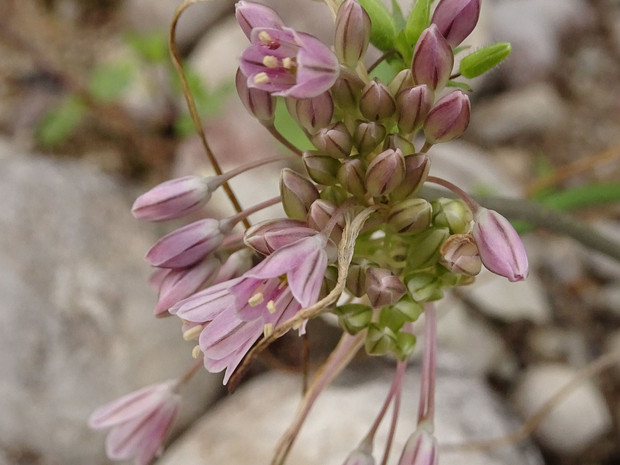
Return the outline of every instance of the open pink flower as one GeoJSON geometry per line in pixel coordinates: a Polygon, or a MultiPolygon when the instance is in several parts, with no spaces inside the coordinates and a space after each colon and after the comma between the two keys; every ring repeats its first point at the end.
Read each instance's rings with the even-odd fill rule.
{"type": "Polygon", "coordinates": [[[248,79],[247,84],[249,88],[257,88],[278,95],[296,98],[310,98],[315,97],[331,88],[339,74],[339,65],[337,57],[327,46],[314,36],[296,31],[282,25],[279,17],[274,11],[271,15],[268,7],[248,2],[238,2],[237,7],[237,18],[242,28],[251,41],[251,45],[242,53],[240,70],[248,79]]]}
{"type": "Polygon", "coordinates": [[[147,465],[159,452],[179,411],[181,400],[180,395],[175,392],[177,380],[170,380],[152,385],[126,395],[95,410],[89,419],[89,427],[97,429],[111,428],[106,440],[106,453],[111,460],[123,460],[134,459],[136,465],[147,465]]]}

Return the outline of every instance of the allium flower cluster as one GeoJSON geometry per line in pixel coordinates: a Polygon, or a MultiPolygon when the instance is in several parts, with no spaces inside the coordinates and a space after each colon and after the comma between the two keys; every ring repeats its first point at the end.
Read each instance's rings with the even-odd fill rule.
{"type": "MultiPolygon", "coordinates": [[[[469,124],[471,107],[466,83],[454,81],[462,75],[455,67],[455,52],[477,23],[481,0],[439,0],[433,13],[414,7],[415,21],[406,21],[398,43],[386,44],[378,21],[355,0],[344,0],[336,11],[333,44],[324,44],[314,36],[287,27],[277,13],[263,4],[241,1],[236,4],[236,17],[250,44],[242,54],[235,81],[239,97],[249,112],[302,159],[304,171],[281,170],[279,198],[258,203],[226,219],[200,218],[165,235],[146,254],[147,261],[157,269],[152,282],[160,289],[155,315],[180,317],[183,339],[198,341],[192,352],[210,372],[223,372],[226,384],[258,340],[271,337],[279,328],[305,330],[306,318],[327,311],[336,315],[344,331],[364,338],[366,351],[372,355],[392,354],[403,363],[416,346],[410,325],[451,287],[472,283],[482,266],[514,282],[527,277],[527,259],[523,245],[509,222],[498,213],[483,208],[450,181],[432,176],[432,146],[460,137],[469,124]],[[315,148],[299,153],[273,125],[276,99],[283,99],[291,119],[296,122],[315,148]],[[381,38],[373,44],[387,52],[380,60],[389,60],[395,74],[386,82],[367,72],[365,56],[373,37],[381,38]],[[287,217],[265,221],[243,231],[239,226],[254,212],[280,202],[287,217]],[[452,190],[455,198],[435,198],[420,193],[425,183],[435,183],[452,190]],[[405,29],[423,24],[422,30],[405,29]]],[[[198,214],[213,192],[232,177],[273,160],[253,161],[215,178],[189,176],[161,184],[137,199],[132,210],[137,218],[158,222],[198,214]]],[[[398,464],[437,463],[436,442],[425,426],[412,436],[398,464]]],[[[372,463],[372,455],[368,451],[350,456],[350,463],[372,463]]],[[[490,58],[479,52],[467,65],[477,70],[478,56],[488,69],[490,58]]],[[[429,380],[434,369],[434,355],[426,364],[429,380]]],[[[132,455],[153,456],[150,446],[147,453],[131,449],[132,455]]],[[[432,422],[432,411],[424,419],[424,426],[432,422]]]]}

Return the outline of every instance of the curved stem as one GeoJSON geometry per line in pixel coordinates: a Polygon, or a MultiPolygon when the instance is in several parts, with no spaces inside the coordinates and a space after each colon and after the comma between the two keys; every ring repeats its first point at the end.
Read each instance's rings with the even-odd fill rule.
{"type": "Polygon", "coordinates": [[[381,55],[377,60],[368,67],[367,72],[369,74],[383,61],[395,54],[398,54],[398,51],[395,49],[391,49],[393,50],[389,50],[381,55]]]}
{"type": "Polygon", "coordinates": [[[278,196],[272,198],[259,203],[234,215],[223,221],[227,223],[231,226],[233,226],[240,221],[248,217],[248,216],[261,210],[277,204],[281,202],[281,198],[278,196]]]}
{"type": "MultiPolygon", "coordinates": [[[[185,0],[182,4],[177,7],[170,27],[169,40],[169,47],[172,60],[180,79],[184,96],[193,122],[207,156],[217,175],[222,175],[222,170],[218,162],[207,141],[199,115],[184,72],[176,42],[176,28],[181,15],[187,8],[193,4],[202,2],[200,0],[185,0]]],[[[241,212],[242,208],[234,193],[228,184],[224,182],[223,187],[236,212],[241,212]]],[[[246,219],[242,219],[246,228],[250,227],[250,222],[246,219]]]]}
{"type": "Polygon", "coordinates": [[[270,157],[253,161],[239,166],[227,172],[217,176],[212,179],[216,183],[222,183],[227,181],[240,174],[253,169],[267,164],[291,159],[291,157],[287,155],[280,155],[278,156],[270,157]]]}
{"type": "Polygon", "coordinates": [[[264,125],[264,126],[276,140],[297,155],[301,157],[302,156],[302,152],[282,135],[275,127],[274,124],[264,125]]]}
{"type": "Polygon", "coordinates": [[[442,186],[450,190],[465,202],[474,214],[479,208],[478,203],[468,194],[463,190],[451,182],[441,178],[433,176],[428,176],[426,180],[429,182],[437,184],[442,186]]]}

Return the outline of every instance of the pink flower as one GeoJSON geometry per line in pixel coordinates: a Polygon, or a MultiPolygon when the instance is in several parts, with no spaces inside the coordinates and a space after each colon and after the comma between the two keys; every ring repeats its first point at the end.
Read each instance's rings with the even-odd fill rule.
{"type": "Polygon", "coordinates": [[[131,393],[97,409],[89,418],[89,427],[96,429],[111,428],[106,440],[106,453],[111,460],[127,460],[133,458],[136,465],[147,465],[159,452],[164,441],[168,434],[180,408],[181,396],[175,392],[177,380],[168,381],[152,385],[131,393]]]}
{"type": "Polygon", "coordinates": [[[331,88],[339,74],[339,65],[337,57],[328,47],[315,37],[283,26],[278,15],[267,7],[247,2],[238,2],[237,7],[237,18],[242,28],[252,43],[242,54],[240,68],[248,80],[246,85],[250,88],[257,88],[278,95],[296,98],[310,98],[315,97],[331,88]]]}

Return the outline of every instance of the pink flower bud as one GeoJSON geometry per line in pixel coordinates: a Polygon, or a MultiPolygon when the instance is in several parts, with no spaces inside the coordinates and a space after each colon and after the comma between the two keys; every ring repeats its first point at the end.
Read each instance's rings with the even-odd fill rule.
{"type": "Polygon", "coordinates": [[[432,432],[428,431],[425,425],[419,425],[415,432],[409,437],[398,463],[398,465],[438,465],[439,461],[438,447],[437,442],[432,432]]]}
{"type": "Polygon", "coordinates": [[[403,181],[405,173],[405,161],[401,151],[397,149],[395,150],[388,149],[375,157],[369,165],[366,174],[366,185],[367,191],[371,196],[375,197],[388,194],[398,186],[403,181]]]}
{"type": "Polygon", "coordinates": [[[89,427],[96,429],[111,428],[106,441],[106,453],[111,460],[125,460],[134,459],[136,465],[147,465],[155,458],[167,436],[175,420],[180,408],[181,398],[175,391],[177,381],[171,380],[165,382],[152,385],[131,393],[97,409],[89,418],[89,427]]]}
{"type": "Polygon", "coordinates": [[[136,218],[151,221],[163,221],[178,218],[199,209],[207,202],[211,195],[208,179],[200,176],[187,176],[181,178],[173,179],[160,184],[137,198],[132,207],[132,213],[136,218]]]}
{"type": "Polygon", "coordinates": [[[436,25],[449,44],[454,47],[458,46],[473,30],[477,24],[480,12],[481,0],[441,0],[438,4],[434,12],[431,22],[436,25]]]}
{"type": "Polygon", "coordinates": [[[305,177],[290,169],[286,168],[281,171],[280,188],[282,203],[284,209],[288,217],[293,219],[302,220],[306,218],[310,206],[319,196],[318,190],[312,182],[305,177]]]}
{"type": "Polygon", "coordinates": [[[339,122],[322,129],[312,138],[312,141],[319,151],[337,158],[343,158],[349,156],[353,145],[352,139],[344,123],[339,122]]]}
{"type": "Polygon", "coordinates": [[[327,185],[331,185],[337,182],[336,176],[341,163],[331,156],[318,153],[314,151],[308,151],[303,153],[303,161],[307,171],[311,179],[320,184],[327,185]]]}
{"type": "Polygon", "coordinates": [[[369,154],[373,150],[385,139],[387,132],[385,125],[372,121],[370,122],[359,122],[354,133],[354,141],[361,155],[369,154]]]}
{"type": "Polygon", "coordinates": [[[338,172],[338,179],[343,188],[357,197],[363,198],[366,192],[365,183],[365,168],[364,163],[360,158],[354,157],[356,158],[350,158],[344,161],[338,172]]]}
{"type": "Polygon", "coordinates": [[[454,58],[452,49],[439,30],[436,25],[432,24],[428,28],[423,31],[415,47],[412,63],[412,72],[414,82],[418,85],[424,84],[428,85],[430,89],[434,90],[443,88],[446,84],[451,74],[454,63],[454,58]]]}
{"type": "Polygon", "coordinates": [[[452,272],[472,276],[476,276],[480,272],[482,264],[480,258],[477,246],[472,236],[468,234],[453,234],[446,239],[440,248],[440,263],[452,272]]]}
{"type": "Polygon", "coordinates": [[[401,234],[413,234],[421,232],[427,229],[431,223],[432,213],[431,204],[423,198],[410,198],[396,204],[391,208],[387,221],[392,229],[401,234]]]}
{"type": "Polygon", "coordinates": [[[377,308],[396,303],[407,291],[407,289],[400,279],[387,269],[373,267],[369,267],[366,272],[366,293],[371,305],[375,308],[377,308]]]}
{"type": "Polygon", "coordinates": [[[259,121],[264,124],[268,125],[272,123],[274,119],[276,102],[274,97],[268,92],[254,87],[250,88],[247,84],[247,78],[238,68],[235,78],[236,87],[239,97],[247,111],[259,121]]]}
{"type": "Polygon", "coordinates": [[[277,28],[285,25],[279,15],[272,9],[259,3],[240,1],[235,4],[235,12],[236,18],[241,28],[247,37],[250,38],[252,29],[256,27],[266,27],[277,28]]]}
{"type": "Polygon", "coordinates": [[[147,253],[146,258],[150,265],[165,268],[182,268],[192,265],[205,257],[217,249],[224,239],[225,235],[231,228],[227,223],[223,224],[214,219],[203,219],[195,222],[174,231],[160,239],[147,253]]]}
{"type": "Polygon", "coordinates": [[[415,154],[411,155],[405,156],[405,175],[403,181],[390,193],[390,199],[395,200],[401,200],[406,198],[415,192],[424,184],[429,172],[431,163],[429,157],[424,154],[415,154]]]}
{"type": "Polygon", "coordinates": [[[446,142],[459,136],[465,131],[469,124],[470,118],[470,102],[468,97],[462,92],[458,90],[448,94],[443,97],[433,106],[428,115],[424,127],[424,131],[427,141],[433,144],[446,142]]]}
{"type": "Polygon", "coordinates": [[[286,99],[286,104],[290,114],[302,127],[306,131],[311,134],[315,134],[319,130],[329,125],[331,121],[334,111],[334,106],[332,98],[328,91],[314,97],[305,99],[296,99],[292,98],[286,99]]]}
{"type": "Polygon", "coordinates": [[[528,276],[528,260],[524,246],[518,234],[507,219],[495,211],[480,207],[473,217],[475,222],[472,232],[480,253],[480,257],[485,267],[494,273],[506,277],[511,282],[523,280],[528,276]]]}
{"type": "Polygon", "coordinates": [[[155,316],[165,316],[169,315],[167,311],[171,307],[178,302],[188,297],[198,290],[212,281],[216,276],[220,267],[220,261],[214,257],[210,257],[194,266],[189,268],[175,269],[170,270],[165,276],[160,285],[159,292],[158,301],[154,311],[155,316]]]}
{"type": "Polygon", "coordinates": [[[375,465],[375,461],[371,453],[365,450],[359,448],[352,451],[349,455],[345,461],[343,465],[375,465]]]}
{"type": "Polygon", "coordinates": [[[335,103],[340,109],[348,111],[353,111],[357,112],[357,108],[361,93],[365,85],[363,81],[355,76],[344,76],[338,78],[330,90],[335,103]]]}
{"type": "MultiPolygon", "coordinates": [[[[312,204],[308,216],[308,225],[318,231],[322,231],[325,227],[332,217],[336,210],[336,206],[329,202],[322,199],[319,199],[312,204]]],[[[333,229],[330,237],[335,243],[339,243],[341,239],[345,221],[343,216],[341,215],[333,229]]]]}
{"type": "Polygon", "coordinates": [[[411,133],[421,128],[431,108],[433,100],[433,93],[426,84],[402,90],[396,97],[397,113],[398,117],[397,124],[401,132],[406,133],[411,133]]]}
{"type": "Polygon", "coordinates": [[[269,255],[275,251],[298,240],[308,236],[316,234],[316,230],[307,226],[305,222],[292,219],[277,219],[273,220],[267,220],[252,226],[245,232],[244,241],[247,245],[263,255],[269,255]]]}
{"type": "Polygon", "coordinates": [[[334,46],[336,54],[340,61],[350,68],[354,69],[359,61],[364,55],[369,44],[371,25],[370,17],[358,2],[353,0],[345,0],[340,6],[336,17],[334,46]]]}
{"type": "Polygon", "coordinates": [[[365,118],[372,121],[378,121],[389,117],[393,115],[396,109],[395,102],[386,85],[373,78],[364,88],[359,104],[360,111],[365,118]]]}
{"type": "Polygon", "coordinates": [[[414,85],[411,69],[404,69],[397,73],[396,75],[388,85],[388,88],[392,96],[397,96],[399,92],[405,89],[413,87],[414,85]]]}

